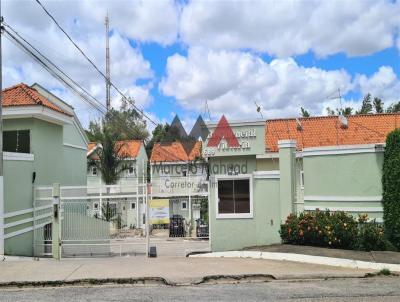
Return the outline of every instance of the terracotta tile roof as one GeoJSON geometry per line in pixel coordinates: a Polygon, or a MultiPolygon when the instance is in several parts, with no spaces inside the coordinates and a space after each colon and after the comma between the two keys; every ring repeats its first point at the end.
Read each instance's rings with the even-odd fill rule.
{"type": "Polygon", "coordinates": [[[201,142],[197,142],[191,151],[188,156],[181,142],[174,142],[172,143],[156,143],[153,147],[151,155],[150,162],[170,162],[189,161],[193,160],[201,155],[201,142]]]}
{"type": "Polygon", "coordinates": [[[7,88],[3,90],[3,107],[33,106],[43,106],[58,112],[70,116],[73,116],[65,112],[60,108],[51,102],[45,97],[38,92],[37,90],[23,83],[7,88]]]}
{"type": "Polygon", "coordinates": [[[343,128],[337,116],[327,116],[304,118],[298,118],[301,124],[302,130],[298,130],[296,119],[282,119],[270,120],[266,121],[265,141],[267,152],[274,152],[278,151],[278,140],[296,139],[297,143],[297,147],[300,151],[304,148],[315,147],[341,145],[348,145],[367,144],[384,143],[387,134],[396,128],[400,127],[400,113],[394,114],[377,114],[348,116],[348,128],[343,128]]]}
{"type": "MultiPolygon", "coordinates": [[[[118,149],[121,145],[120,154],[118,154],[122,157],[135,158],[139,155],[140,148],[143,144],[143,141],[137,140],[128,140],[124,141],[119,141],[115,144],[118,149]]],[[[91,151],[96,147],[97,143],[91,141],[88,145],[87,151],[89,155],[91,155],[91,151]]]]}

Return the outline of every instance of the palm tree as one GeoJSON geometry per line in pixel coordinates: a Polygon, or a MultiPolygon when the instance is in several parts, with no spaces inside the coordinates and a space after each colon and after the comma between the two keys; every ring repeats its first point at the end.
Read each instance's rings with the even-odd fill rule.
{"type": "MultiPolygon", "coordinates": [[[[108,129],[108,127],[103,123],[101,135],[98,136],[97,148],[92,157],[88,162],[88,169],[95,166],[101,175],[102,182],[108,185],[115,185],[120,178],[123,172],[130,168],[129,167],[125,160],[127,156],[124,151],[124,142],[118,140],[118,136],[108,129]]],[[[106,205],[101,208],[103,218],[107,221],[112,221],[116,213],[112,212],[108,198],[106,205]]],[[[107,186],[107,195],[110,195],[110,188],[107,186]]]]}

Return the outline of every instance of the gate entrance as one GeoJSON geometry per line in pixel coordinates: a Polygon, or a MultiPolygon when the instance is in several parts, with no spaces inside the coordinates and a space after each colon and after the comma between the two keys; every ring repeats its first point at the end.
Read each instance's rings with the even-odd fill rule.
{"type": "MultiPolygon", "coordinates": [[[[170,237],[169,224],[163,227],[156,225],[150,226],[151,234],[150,239],[146,240],[146,229],[147,223],[146,208],[151,197],[147,191],[147,184],[137,184],[130,186],[126,185],[122,186],[118,185],[96,187],[78,186],[60,186],[60,219],[61,257],[102,257],[125,256],[146,256],[146,251],[149,246],[155,246],[157,250],[157,256],[184,256],[192,252],[205,251],[209,249],[208,240],[189,238],[190,234],[180,237],[170,237]]],[[[38,257],[52,257],[52,237],[53,191],[52,186],[35,187],[34,214],[34,255],[38,257]]],[[[181,198],[176,196],[175,200],[180,203],[181,198]]],[[[196,199],[191,199],[191,202],[197,203],[196,199]]],[[[194,231],[194,237],[198,234],[194,231]]]]}

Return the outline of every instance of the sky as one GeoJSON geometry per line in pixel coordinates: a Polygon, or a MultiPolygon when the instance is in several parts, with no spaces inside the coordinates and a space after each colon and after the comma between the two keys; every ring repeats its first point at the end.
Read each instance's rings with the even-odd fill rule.
{"type": "MultiPolygon", "coordinates": [[[[229,120],[260,119],[256,104],[261,107],[262,118],[298,117],[301,106],[314,115],[325,115],[327,107],[335,108],[343,106],[359,107],[362,97],[368,92],[383,99],[386,106],[400,100],[400,1],[345,0],[325,1],[310,0],[282,1],[232,1],[228,0],[178,1],[158,0],[136,1],[121,0],[107,1],[40,1],[100,69],[105,70],[105,32],[104,19],[108,11],[110,22],[111,81],[128,96],[157,123],[171,122],[177,113],[188,132],[200,113],[207,119],[218,120],[224,113],[229,120]],[[341,101],[337,97],[340,89],[341,101]]],[[[103,79],[73,46],[34,0],[2,0],[2,12],[4,20],[99,100],[105,103],[105,84],[103,79]]],[[[99,113],[74,95],[7,39],[3,39],[3,88],[22,82],[30,85],[37,82],[74,106],[75,110],[83,125],[88,125],[89,121],[100,117],[99,113]]],[[[122,98],[112,89],[112,107],[119,108],[122,98]]]]}

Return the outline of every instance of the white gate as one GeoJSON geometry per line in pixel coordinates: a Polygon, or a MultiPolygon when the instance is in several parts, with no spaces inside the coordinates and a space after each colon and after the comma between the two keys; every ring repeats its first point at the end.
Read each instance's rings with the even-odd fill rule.
{"type": "MultiPolygon", "coordinates": [[[[147,198],[168,198],[172,207],[175,203],[181,207],[187,200],[186,207],[194,206],[194,211],[200,211],[201,200],[207,200],[206,192],[196,192],[197,196],[182,196],[182,191],[175,195],[161,196],[148,195],[147,184],[140,184],[128,185],[124,184],[98,187],[82,186],[60,186],[60,195],[61,257],[82,257],[123,256],[127,255],[136,256],[145,256],[147,247],[156,246],[158,256],[186,256],[189,252],[207,251],[209,247],[208,240],[189,238],[194,233],[196,238],[196,232],[186,232],[185,237],[181,238],[170,238],[169,228],[162,230],[156,228],[148,242],[146,239],[146,216],[147,198]]],[[[34,214],[35,220],[34,242],[36,256],[52,256],[52,240],[53,190],[52,186],[35,187],[34,214]]],[[[194,214],[192,218],[197,218],[200,214],[194,214]]],[[[196,224],[190,226],[195,228],[196,224]]]]}

